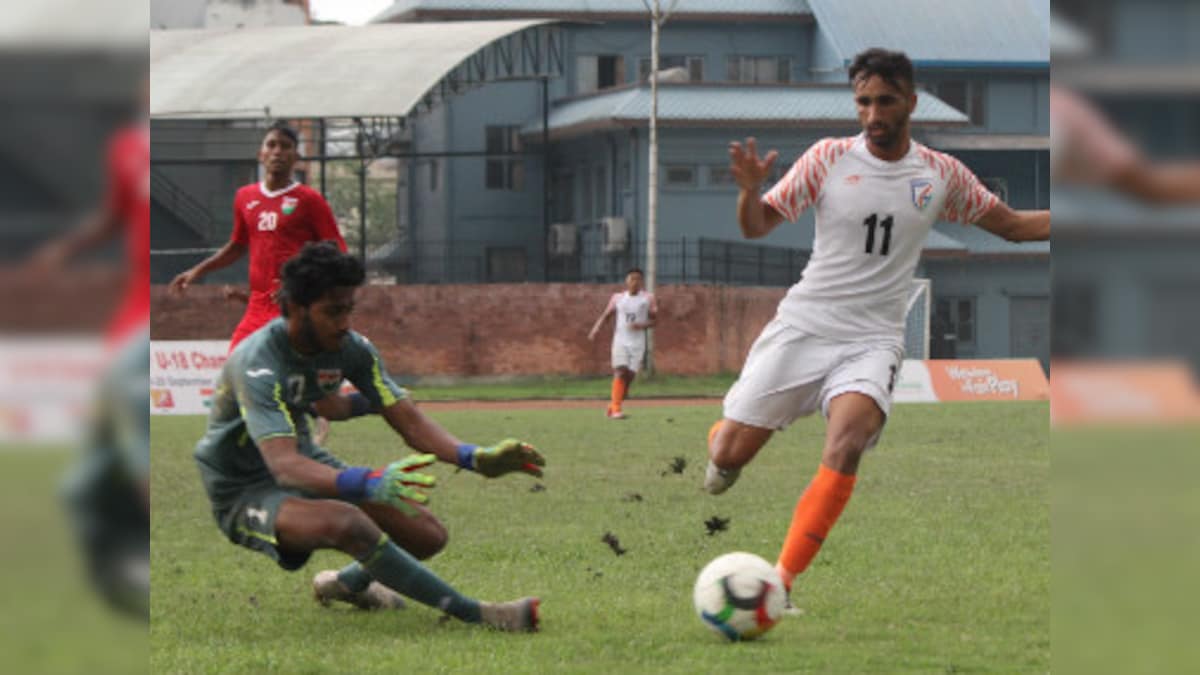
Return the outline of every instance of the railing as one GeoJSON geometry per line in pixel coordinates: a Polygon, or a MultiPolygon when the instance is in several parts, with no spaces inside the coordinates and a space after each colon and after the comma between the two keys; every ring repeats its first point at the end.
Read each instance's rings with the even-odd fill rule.
{"type": "Polygon", "coordinates": [[[208,209],[185,190],[160,171],[151,168],[151,193],[154,199],[171,212],[184,224],[205,241],[216,241],[222,238],[216,231],[216,223],[208,209]]]}

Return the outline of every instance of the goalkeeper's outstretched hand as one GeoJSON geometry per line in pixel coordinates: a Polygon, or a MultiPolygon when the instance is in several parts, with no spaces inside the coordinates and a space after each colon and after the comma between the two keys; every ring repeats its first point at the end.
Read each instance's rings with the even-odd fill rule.
{"type": "Polygon", "coordinates": [[[418,513],[406,500],[424,504],[428,502],[428,495],[417,488],[428,488],[436,485],[436,478],[431,475],[417,472],[417,470],[431,465],[438,459],[432,454],[415,454],[394,462],[384,468],[373,471],[367,476],[366,489],[367,498],[371,501],[388,504],[411,516],[418,513]]]}
{"type": "Polygon", "coordinates": [[[546,464],[545,459],[532,445],[515,439],[505,439],[492,446],[478,448],[474,454],[474,470],[487,477],[495,477],[514,472],[522,472],[537,477],[542,477],[543,473],[542,469],[546,464]]]}

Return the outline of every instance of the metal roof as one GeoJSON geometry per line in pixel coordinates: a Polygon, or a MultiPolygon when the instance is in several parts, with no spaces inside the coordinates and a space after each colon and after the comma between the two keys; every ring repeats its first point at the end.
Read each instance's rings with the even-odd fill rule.
{"type": "Polygon", "coordinates": [[[518,20],[354,26],[306,26],[221,30],[171,30],[150,32],[151,90],[151,116],[158,118],[236,119],[266,117],[297,118],[406,115],[440,79],[468,57],[504,36],[551,22],[544,20],[518,20]]]}
{"type": "Polygon", "coordinates": [[[1051,197],[1055,226],[1059,233],[1085,236],[1096,235],[1117,235],[1144,236],[1148,233],[1156,234],[1176,233],[1200,237],[1200,208],[1188,205],[1172,206],[1148,205],[1109,190],[1070,186],[1055,186],[1051,197]]]}
{"type": "MultiPolygon", "coordinates": [[[[574,15],[647,15],[646,5],[641,0],[398,0],[371,20],[376,23],[395,20],[422,13],[452,12],[457,13],[515,13],[551,16],[574,15]]],[[[812,13],[805,0],[740,0],[736,2],[725,0],[680,0],[672,16],[703,15],[754,15],[807,16],[812,13]]],[[[664,11],[672,4],[670,0],[660,0],[664,11]]]]}
{"type": "Polygon", "coordinates": [[[904,51],[919,67],[1026,67],[1049,68],[1049,20],[1035,11],[1028,0],[856,0],[808,0],[819,27],[828,37],[841,57],[847,62],[864,49],[878,47],[904,51]]]}
{"type": "MultiPolygon", "coordinates": [[[[804,126],[859,124],[851,89],[845,85],[813,86],[740,86],[689,84],[660,84],[658,119],[663,126],[804,126]]],[[[650,89],[647,84],[565,102],[552,110],[548,120],[551,132],[561,136],[600,128],[641,125],[648,120],[650,111],[650,89]]],[[[913,119],[916,125],[964,125],[969,121],[965,115],[934,96],[921,92],[913,119]]],[[[542,124],[540,116],[529,121],[521,131],[526,134],[541,133],[542,124]]]]}

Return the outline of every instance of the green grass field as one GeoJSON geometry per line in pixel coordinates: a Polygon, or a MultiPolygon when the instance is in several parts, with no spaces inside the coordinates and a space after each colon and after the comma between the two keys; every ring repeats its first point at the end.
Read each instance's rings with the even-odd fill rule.
{"type": "MultiPolygon", "coordinates": [[[[543,630],[533,635],[504,634],[438,620],[438,613],[421,606],[386,614],[320,607],[310,598],[310,575],[348,560],[336,552],[322,552],[300,573],[286,574],[265,557],[229,544],[215,526],[189,453],[204,424],[202,418],[153,418],[153,474],[151,671],[158,673],[246,672],[318,673],[767,672],[1048,672],[1050,668],[1049,457],[1046,403],[898,405],[883,442],[864,462],[855,496],[813,566],[799,581],[793,596],[806,615],[787,618],[759,642],[728,645],[702,625],[691,609],[691,588],[699,568],[718,554],[745,549],[774,561],[797,497],[818,464],[823,423],[805,419],[772,441],[728,494],[714,498],[701,492],[705,431],[718,413],[717,406],[640,408],[633,401],[627,421],[611,422],[597,410],[439,412],[434,417],[462,438],[490,441],[514,434],[538,444],[549,460],[543,491],[530,491],[536,481],[524,476],[489,480],[442,465],[431,505],[450,530],[451,542],[430,566],[465,592],[490,600],[537,594],[542,598],[543,630]],[[714,515],[731,518],[729,530],[708,537],[703,521],[714,515]],[[600,540],[609,531],[629,552],[618,557],[600,540]],[[668,469],[677,455],[688,460],[682,475],[668,469]]],[[[381,464],[403,452],[399,441],[377,418],[336,425],[327,446],[353,464],[381,464]]]]}

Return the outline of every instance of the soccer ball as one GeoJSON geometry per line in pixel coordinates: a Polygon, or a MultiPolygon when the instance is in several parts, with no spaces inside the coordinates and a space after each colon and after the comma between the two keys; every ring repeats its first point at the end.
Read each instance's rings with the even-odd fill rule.
{"type": "Polygon", "coordinates": [[[751,640],[761,636],[774,626],[783,612],[786,596],[780,577],[772,565],[756,555],[742,552],[724,554],[710,562],[700,573],[695,585],[693,595],[695,610],[703,622],[719,634],[731,641],[751,640]]]}

